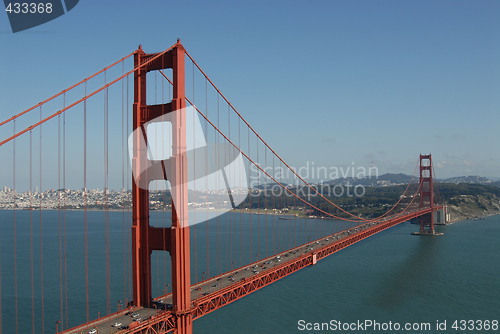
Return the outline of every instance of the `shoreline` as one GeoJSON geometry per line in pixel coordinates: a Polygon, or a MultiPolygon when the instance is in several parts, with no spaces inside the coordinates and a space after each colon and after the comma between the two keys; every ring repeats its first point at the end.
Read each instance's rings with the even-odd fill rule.
{"type": "Polygon", "coordinates": [[[463,218],[454,220],[450,220],[452,221],[445,223],[447,224],[441,224],[437,226],[443,226],[452,225],[456,223],[469,220],[470,221],[484,220],[484,218],[495,216],[499,215],[500,217],[500,212],[496,213],[493,213],[487,214],[480,216],[463,218]]]}
{"type": "MultiPolygon", "coordinates": [[[[193,211],[205,212],[206,211],[210,211],[214,212],[221,211],[228,212],[232,211],[235,213],[244,213],[248,214],[276,216],[281,219],[288,220],[295,218],[302,219],[324,219],[335,220],[334,218],[321,216],[313,217],[305,215],[300,215],[297,213],[284,213],[274,212],[274,210],[259,210],[233,209],[229,211],[215,209],[209,210],[197,209],[193,211]]],[[[132,212],[132,208],[115,209],[117,208],[109,209],[103,209],[87,208],[87,210],[80,208],[76,209],[72,208],[61,209],[55,208],[32,208],[33,209],[21,208],[14,209],[12,208],[1,208],[0,211],[72,211],[81,212],[85,211],[92,212],[132,212]]],[[[451,220],[444,224],[438,224],[438,226],[443,226],[452,225],[458,222],[469,220],[471,221],[478,220],[483,220],[488,217],[500,215],[500,212],[490,212],[493,210],[489,210],[486,212],[472,216],[462,216],[451,220]]],[[[160,210],[150,209],[150,213],[159,212],[169,212],[172,210],[160,210]]]]}

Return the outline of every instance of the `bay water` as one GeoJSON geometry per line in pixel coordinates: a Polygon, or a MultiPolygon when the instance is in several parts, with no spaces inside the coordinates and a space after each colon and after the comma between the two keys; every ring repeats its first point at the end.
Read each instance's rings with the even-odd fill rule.
{"type": "MultiPolygon", "coordinates": [[[[357,243],[322,260],[317,263],[199,319],[194,322],[194,333],[301,333],[318,326],[314,333],[365,333],[395,331],[383,326],[391,324],[430,324],[430,330],[412,329],[406,333],[500,333],[500,329],[492,327],[490,322],[500,320],[500,215],[479,220],[458,222],[447,226],[438,226],[437,231],[444,232],[444,236],[426,237],[410,235],[418,226],[404,223],[357,243]],[[371,322],[381,328],[359,326],[371,322]],[[478,327],[489,320],[490,326],[478,327]]],[[[31,333],[34,320],[37,333],[54,333],[57,321],[62,320],[65,329],[87,321],[83,211],[41,211],[23,211],[16,211],[15,236],[12,211],[0,211],[2,230],[0,237],[0,261],[2,333],[21,333],[31,333]],[[43,316],[42,311],[42,278],[43,282],[43,316]],[[17,293],[17,326],[16,321],[16,289],[17,293]],[[40,238],[40,220],[42,224],[42,234],[40,238]],[[61,313],[61,299],[64,307],[61,313]]],[[[198,242],[191,247],[193,282],[266,257],[275,253],[348,227],[347,223],[308,219],[284,220],[246,213],[233,213],[233,224],[224,218],[191,228],[191,239],[198,242]]],[[[89,320],[113,311],[130,300],[130,218],[127,212],[109,212],[107,219],[104,212],[88,211],[87,218],[89,320]],[[110,293],[106,292],[106,260],[109,264],[110,293]],[[106,239],[110,250],[106,256],[106,239]]],[[[152,252],[152,295],[161,295],[170,280],[169,255],[164,252],[152,252]]],[[[151,225],[168,226],[169,214],[160,212],[151,214],[151,225]]]]}

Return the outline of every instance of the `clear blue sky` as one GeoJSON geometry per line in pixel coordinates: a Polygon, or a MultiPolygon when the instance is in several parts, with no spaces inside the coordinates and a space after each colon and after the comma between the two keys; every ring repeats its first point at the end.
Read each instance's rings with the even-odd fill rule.
{"type": "Polygon", "coordinates": [[[285,160],[297,168],[313,161],[318,166],[377,166],[380,172],[412,174],[419,153],[432,153],[438,178],[471,174],[500,178],[500,1],[162,1],[81,1],[73,10],[53,21],[26,31],[12,34],[5,12],[0,14],[0,119],[4,120],[88,76],[136,49],[140,43],[147,53],[164,50],[181,38],[184,46],[240,112],[285,160]]]}

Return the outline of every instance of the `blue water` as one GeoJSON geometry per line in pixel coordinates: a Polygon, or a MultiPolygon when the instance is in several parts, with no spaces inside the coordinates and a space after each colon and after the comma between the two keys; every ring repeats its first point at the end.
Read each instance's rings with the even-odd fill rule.
{"type": "MultiPolygon", "coordinates": [[[[336,320],[347,323],[368,320],[404,323],[424,322],[432,325],[432,333],[436,332],[436,321],[447,323],[447,332],[456,333],[450,328],[455,320],[500,320],[500,215],[477,221],[465,221],[437,228],[446,235],[438,237],[420,237],[409,234],[417,229],[416,225],[402,224],[356,244],[242,299],[194,322],[195,333],[282,333],[305,332],[298,329],[298,320],[308,323],[322,323],[336,320]]],[[[197,239],[196,250],[192,244],[192,282],[200,280],[265,256],[318,237],[329,231],[343,229],[348,225],[324,220],[283,220],[262,216],[233,213],[206,224],[199,224],[191,230],[191,240],[197,239]],[[243,237],[226,238],[226,234],[243,231],[243,237]],[[266,219],[268,239],[266,244],[266,219]]],[[[66,211],[67,276],[68,284],[68,318],[64,309],[61,316],[59,225],[64,232],[64,218],[56,211],[42,211],[44,315],[45,333],[55,332],[55,322],[63,318],[64,328],[86,322],[85,270],[83,216],[81,211],[66,211]]],[[[106,228],[104,212],[88,212],[89,312],[90,320],[107,313],[116,311],[118,300],[130,299],[129,253],[130,223],[127,213],[109,212],[109,253],[111,288],[109,299],[106,293],[106,228]]],[[[16,211],[16,240],[18,333],[31,333],[32,325],[30,221],[33,228],[33,261],[36,333],[42,333],[40,239],[40,212],[16,211]]],[[[16,333],[12,211],[0,211],[2,230],[0,237],[2,333],[16,333]]],[[[163,252],[152,252],[152,291],[156,297],[170,281],[169,255],[163,252]]],[[[151,213],[151,225],[168,226],[169,213],[151,213]]],[[[459,333],[494,333],[500,331],[466,330],[459,333]]],[[[357,333],[362,331],[324,331],[315,332],[357,333]]],[[[62,254],[62,275],[64,283],[64,258],[62,254]]],[[[64,233],[60,246],[64,251],[64,233]]],[[[66,292],[63,284],[63,306],[66,292]]],[[[424,331],[409,331],[416,334],[424,331]]]]}
{"type": "MultiPolygon", "coordinates": [[[[445,236],[433,237],[420,237],[409,234],[417,229],[416,225],[403,224],[380,233],[339,252],[319,262],[314,266],[300,271],[238,301],[194,322],[195,333],[304,333],[298,329],[298,321],[303,320],[308,323],[338,321],[349,323],[368,319],[383,323],[388,321],[403,323],[423,322],[432,324],[432,333],[457,333],[452,327],[454,320],[500,320],[500,215],[477,221],[465,221],[437,228],[445,236]],[[436,320],[447,321],[447,331],[435,331],[436,320]]],[[[457,331],[461,333],[499,333],[490,329],[457,331]]],[[[364,331],[324,331],[314,333],[355,333],[364,331]]],[[[425,331],[411,331],[407,333],[422,333],[425,331]]],[[[366,329],[365,333],[371,333],[376,331],[366,329]]]]}

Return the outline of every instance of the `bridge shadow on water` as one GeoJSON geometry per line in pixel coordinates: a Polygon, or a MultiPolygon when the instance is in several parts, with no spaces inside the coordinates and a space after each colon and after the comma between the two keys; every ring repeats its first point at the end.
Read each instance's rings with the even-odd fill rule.
{"type": "MultiPolygon", "coordinates": [[[[413,235],[405,238],[399,246],[404,247],[406,244],[408,249],[403,252],[408,255],[401,262],[394,266],[387,266],[391,269],[385,273],[383,282],[376,291],[377,291],[374,302],[376,306],[384,310],[392,310],[405,305],[406,300],[427,294],[432,293],[431,273],[436,265],[434,261],[435,256],[439,249],[439,236],[423,236],[413,235]]],[[[409,234],[405,225],[400,227],[395,227],[400,230],[394,234],[399,237],[403,234],[409,234]]],[[[417,228],[417,225],[410,225],[417,228]]]]}

